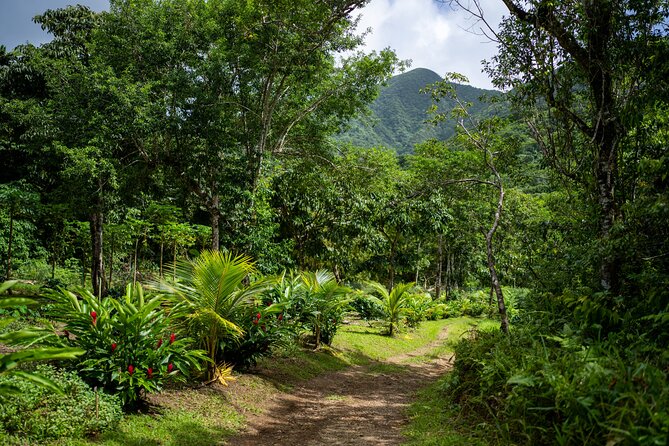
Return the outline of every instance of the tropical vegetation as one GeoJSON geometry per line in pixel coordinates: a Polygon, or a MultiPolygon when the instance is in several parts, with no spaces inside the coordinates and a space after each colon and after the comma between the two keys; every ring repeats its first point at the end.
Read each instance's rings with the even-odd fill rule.
{"type": "MultiPolygon", "coordinates": [[[[669,437],[669,305],[669,106],[669,4],[666,0],[530,1],[501,0],[509,14],[499,26],[488,22],[480,1],[449,1],[494,36],[500,51],[484,65],[497,91],[477,91],[455,72],[442,77],[423,68],[392,76],[408,66],[391,49],[367,53],[354,16],[367,0],[161,0],[110,0],[109,10],[97,13],[82,5],[44,11],[34,19],[53,39],[41,45],[0,46],[0,232],[0,400],[0,441],[19,444],[95,435],[123,436],[122,410],[137,424],[151,423],[137,414],[163,393],[180,387],[201,396],[201,385],[230,385],[240,371],[278,369],[290,378],[273,388],[294,385],[293,378],[372,361],[410,344],[408,338],[462,316],[491,318],[501,329],[471,331],[454,348],[453,369],[419,396],[408,433],[420,444],[561,444],[666,444],[669,437]],[[377,341],[376,350],[360,338],[377,341]]],[[[220,400],[203,398],[238,427],[244,417],[220,400]]],[[[228,427],[204,422],[202,440],[228,427]]],[[[203,421],[178,410],[166,413],[165,419],[203,421]]]]}

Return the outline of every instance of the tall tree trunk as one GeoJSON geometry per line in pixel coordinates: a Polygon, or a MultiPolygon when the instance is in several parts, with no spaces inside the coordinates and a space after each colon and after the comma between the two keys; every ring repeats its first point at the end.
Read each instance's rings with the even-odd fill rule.
{"type": "Polygon", "coordinates": [[[492,287],[494,290],[497,298],[498,308],[501,320],[501,329],[504,333],[508,333],[509,325],[504,298],[496,269],[496,265],[493,248],[493,237],[499,225],[503,208],[503,202],[505,193],[501,181],[498,183],[499,193],[498,203],[492,227],[490,229],[485,235],[487,256],[487,262],[491,277],[492,287]]]}
{"type": "Polygon", "coordinates": [[[165,241],[161,240],[160,249],[160,255],[159,272],[159,276],[162,280],[163,276],[163,269],[164,249],[164,242],[165,241]]]}
{"type": "Polygon", "coordinates": [[[11,267],[12,253],[13,234],[14,220],[14,216],[12,211],[10,209],[9,222],[9,232],[7,252],[6,276],[5,280],[10,280],[12,271],[11,267]]]}
{"type": "Polygon", "coordinates": [[[211,248],[212,250],[217,251],[220,249],[220,198],[218,195],[214,195],[211,200],[211,203],[209,207],[211,222],[212,233],[211,248]]]}
{"type": "Polygon", "coordinates": [[[435,299],[439,299],[441,295],[442,285],[443,256],[443,235],[440,233],[438,236],[438,258],[437,276],[435,286],[435,299]]]}
{"type": "Polygon", "coordinates": [[[94,211],[90,217],[90,227],[92,243],[92,259],[91,278],[94,294],[99,297],[106,295],[107,291],[107,285],[104,273],[103,246],[103,214],[99,211],[94,211]]]}
{"type": "Polygon", "coordinates": [[[397,238],[392,241],[391,247],[389,267],[389,284],[388,289],[392,290],[394,288],[395,272],[395,260],[396,256],[397,238]]]}
{"type": "Polygon", "coordinates": [[[113,275],[114,252],[115,250],[115,236],[112,232],[110,248],[109,265],[108,263],[109,272],[108,287],[110,288],[112,287],[113,275]]]}

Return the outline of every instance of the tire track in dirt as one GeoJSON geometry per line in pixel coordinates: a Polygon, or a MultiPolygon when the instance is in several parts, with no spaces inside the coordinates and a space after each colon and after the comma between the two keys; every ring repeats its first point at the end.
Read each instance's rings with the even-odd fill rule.
{"type": "Polygon", "coordinates": [[[281,393],[268,403],[262,414],[247,414],[248,427],[245,432],[229,440],[229,445],[250,446],[298,445],[305,446],[328,445],[400,445],[404,439],[401,432],[408,422],[406,410],[414,399],[417,391],[435,380],[451,367],[449,358],[435,358],[422,362],[409,362],[414,358],[428,354],[443,342],[447,335],[447,330],[443,329],[437,340],[424,347],[409,353],[393,357],[380,363],[392,364],[402,368],[396,372],[386,373],[374,373],[373,367],[375,363],[365,366],[353,366],[341,371],[326,373],[303,383],[288,393],[281,393]]]}

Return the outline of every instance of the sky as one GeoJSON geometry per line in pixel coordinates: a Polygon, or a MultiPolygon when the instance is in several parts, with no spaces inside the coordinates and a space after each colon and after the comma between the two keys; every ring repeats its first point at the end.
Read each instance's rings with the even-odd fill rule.
{"type": "MultiPolygon", "coordinates": [[[[480,26],[473,22],[464,11],[453,10],[448,4],[434,0],[373,0],[356,14],[361,15],[359,30],[373,29],[366,39],[366,50],[380,50],[387,47],[394,49],[400,59],[412,59],[411,68],[428,68],[442,76],[448,72],[458,72],[468,77],[472,85],[482,88],[492,88],[489,80],[482,70],[481,60],[491,58],[496,53],[496,46],[485,37],[474,33],[480,26]]],[[[108,8],[108,0],[0,0],[0,44],[12,50],[16,45],[28,42],[38,45],[48,40],[48,35],[32,22],[32,17],[50,8],[56,8],[75,3],[84,4],[98,11],[108,8]]],[[[498,24],[504,11],[501,0],[482,0],[483,9],[490,23],[498,24]]]]}

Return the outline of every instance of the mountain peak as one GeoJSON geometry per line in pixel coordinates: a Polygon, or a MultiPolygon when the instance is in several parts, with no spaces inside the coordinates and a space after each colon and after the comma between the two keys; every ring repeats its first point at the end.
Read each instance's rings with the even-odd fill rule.
{"type": "MultiPolygon", "coordinates": [[[[363,147],[374,147],[383,146],[394,149],[400,154],[413,152],[414,145],[429,139],[447,139],[455,133],[455,123],[446,123],[436,126],[425,123],[428,117],[426,112],[432,104],[430,96],[419,92],[426,87],[443,79],[434,71],[424,68],[417,68],[392,77],[381,90],[379,96],[370,106],[372,117],[352,121],[350,129],[338,137],[339,140],[363,147]]],[[[465,101],[474,104],[471,110],[475,113],[484,108],[485,104],[479,101],[479,97],[487,93],[499,93],[468,86],[456,85],[456,91],[465,101]]]]}

